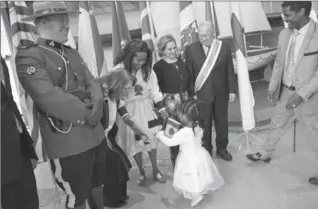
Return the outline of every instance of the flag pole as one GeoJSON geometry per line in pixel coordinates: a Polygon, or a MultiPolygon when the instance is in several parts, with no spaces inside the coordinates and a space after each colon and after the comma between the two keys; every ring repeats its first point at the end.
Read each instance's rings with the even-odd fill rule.
{"type": "Polygon", "coordinates": [[[246,41],[246,37],[244,27],[242,32],[243,32],[244,47],[244,51],[245,50],[244,54],[246,58],[247,61],[247,50],[246,41]]]}
{"type": "Polygon", "coordinates": [[[151,11],[149,3],[149,1],[146,1],[146,3],[148,14],[150,27],[151,35],[152,40],[153,40],[155,52],[155,60],[158,60],[159,55],[158,52],[156,42],[154,35],[154,27],[152,19],[151,11]]]}
{"type": "MultiPolygon", "coordinates": [[[[243,32],[242,30],[243,36],[244,49],[245,53],[244,51],[244,55],[246,58],[246,63],[247,61],[247,46],[245,30],[244,25],[243,27],[243,32]]],[[[238,10],[239,13],[240,18],[241,16],[241,11],[239,8],[239,12],[238,10]]]]}
{"type": "MultiPolygon", "coordinates": [[[[253,127],[248,128],[244,127],[244,123],[243,114],[242,117],[242,122],[243,132],[232,139],[230,140],[231,142],[235,141],[243,136],[245,136],[245,140],[239,142],[238,151],[242,148],[244,142],[245,142],[248,150],[250,149],[251,138],[255,138],[253,139],[260,143],[263,141],[258,137],[251,133],[251,131],[257,127],[257,124],[255,124],[255,110],[254,112],[255,99],[253,95],[253,91],[249,77],[247,58],[246,53],[247,55],[246,44],[246,37],[244,32],[244,28],[241,24],[239,34],[240,32],[243,36],[241,40],[243,47],[244,45],[244,49],[237,49],[241,51],[244,50],[246,51],[242,53],[243,57],[245,53],[244,64],[243,62],[241,63],[247,66],[242,67],[242,71],[239,71],[238,67],[239,65],[238,61],[239,62],[238,58],[240,53],[237,53],[236,57],[237,65],[236,65],[238,73],[239,91],[240,96],[243,93],[248,93],[246,92],[241,92],[241,88],[246,91],[248,90],[251,91],[253,99],[253,105],[251,105],[252,111],[253,109],[254,122],[253,127]],[[250,85],[249,89],[246,89],[246,85],[250,85]],[[245,88],[243,88],[243,83],[245,86],[245,88]]],[[[237,15],[238,17],[237,21],[239,21],[241,12],[240,10],[239,3],[235,2],[234,6],[232,1],[231,5],[232,7],[232,17],[230,18],[233,18],[233,13],[237,15]]],[[[235,32],[232,24],[232,29],[233,39],[235,39],[235,32]]],[[[242,110],[242,104],[243,96],[241,101],[240,100],[241,106],[241,112],[242,110]]],[[[249,116],[252,117],[252,114],[249,116]]]]}
{"type": "Polygon", "coordinates": [[[216,22],[215,17],[214,5],[213,7],[214,2],[212,1],[208,2],[210,3],[211,13],[212,17],[212,21],[215,33],[216,31],[216,27],[215,20],[216,22]]]}

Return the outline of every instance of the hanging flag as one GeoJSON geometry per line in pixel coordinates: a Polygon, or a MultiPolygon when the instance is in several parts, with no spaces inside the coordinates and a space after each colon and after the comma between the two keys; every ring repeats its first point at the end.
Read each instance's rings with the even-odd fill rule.
{"type": "Polygon", "coordinates": [[[120,50],[127,42],[131,40],[131,36],[128,28],[127,23],[124,12],[121,2],[117,1],[113,1],[115,2],[112,2],[112,40],[113,56],[113,60],[115,59],[118,54],[120,50]]]}
{"type": "Polygon", "coordinates": [[[220,34],[218,24],[217,17],[215,11],[214,2],[210,1],[206,1],[205,4],[206,11],[205,16],[205,20],[208,21],[212,22],[213,24],[216,36],[217,38],[219,34],[220,34]]]}
{"type": "Polygon", "coordinates": [[[21,2],[15,1],[14,1],[9,2],[10,21],[11,25],[12,41],[14,47],[16,47],[20,44],[20,40],[24,39],[26,40],[35,41],[36,39],[37,31],[33,23],[34,22],[30,22],[22,21],[21,19],[32,14],[31,10],[27,7],[26,3],[22,1],[21,2]]]}
{"type": "Polygon", "coordinates": [[[78,51],[91,72],[95,78],[99,78],[101,76],[105,75],[108,71],[102,43],[97,24],[95,17],[92,13],[92,8],[91,10],[87,1],[80,1],[79,8],[80,12],[79,19],[79,26],[78,47],[78,51]]]}
{"type": "Polygon", "coordinates": [[[312,9],[309,16],[311,19],[317,23],[318,23],[318,17],[315,10],[313,9],[312,9]]]}
{"type": "MultiPolygon", "coordinates": [[[[20,43],[20,40],[25,40],[36,41],[37,31],[33,23],[33,22],[22,21],[23,18],[27,16],[32,15],[32,10],[28,7],[26,3],[22,1],[10,1],[9,4],[9,13],[11,28],[11,34],[14,56],[15,58],[16,48],[20,43]]],[[[18,80],[15,68],[14,62],[12,62],[11,68],[14,75],[19,85],[20,105],[22,110],[23,117],[26,123],[29,127],[29,131],[32,139],[37,148],[36,149],[37,154],[40,162],[44,162],[48,160],[47,159],[44,148],[40,132],[39,120],[39,115],[38,111],[31,98],[24,90],[18,80]]]]}
{"type": "Polygon", "coordinates": [[[159,37],[163,36],[167,34],[172,34],[173,36],[176,40],[178,46],[180,46],[180,2],[176,1],[165,1],[167,2],[162,1],[160,2],[156,1],[152,1],[150,9],[151,9],[151,15],[153,20],[157,35],[159,37]]]}
{"type": "MultiPolygon", "coordinates": [[[[141,24],[142,40],[146,42],[147,43],[149,48],[154,51],[155,49],[154,41],[152,37],[156,37],[156,35],[157,34],[152,34],[151,30],[150,21],[150,15],[148,12],[147,3],[143,1],[141,1],[140,4],[141,20],[141,24]]],[[[155,33],[155,31],[153,32],[155,33]]]]}
{"type": "Polygon", "coordinates": [[[240,105],[242,120],[242,126],[244,131],[248,131],[254,128],[255,126],[254,109],[255,101],[252,88],[249,77],[248,65],[247,63],[245,46],[244,35],[244,30],[241,25],[239,20],[240,16],[240,9],[238,3],[231,2],[232,4],[232,9],[231,24],[233,36],[233,40],[235,49],[236,62],[238,81],[239,93],[240,105]]]}
{"type": "Polygon", "coordinates": [[[284,24],[284,27],[287,28],[289,27],[287,22],[285,21],[284,20],[284,16],[285,15],[281,14],[282,20],[284,24]]]}
{"type": "Polygon", "coordinates": [[[150,9],[149,2],[145,2],[141,1],[140,3],[141,19],[140,17],[141,24],[142,40],[146,42],[148,46],[153,52],[154,64],[157,60],[157,56],[155,43],[155,39],[157,36],[156,32],[154,28],[150,9]]]}
{"type": "Polygon", "coordinates": [[[71,29],[69,29],[68,37],[68,41],[64,44],[68,46],[69,46],[74,49],[77,49],[75,41],[71,31],[71,29]]]}
{"type": "Polygon", "coordinates": [[[194,42],[198,41],[197,21],[195,20],[193,6],[191,1],[180,1],[180,21],[181,41],[181,48],[184,50],[186,46],[187,46],[194,42]]]}

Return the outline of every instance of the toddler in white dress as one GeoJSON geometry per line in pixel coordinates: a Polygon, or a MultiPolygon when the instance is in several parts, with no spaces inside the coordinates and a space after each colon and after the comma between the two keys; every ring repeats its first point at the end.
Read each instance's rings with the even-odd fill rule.
{"type": "Polygon", "coordinates": [[[173,185],[176,190],[177,191],[183,194],[186,199],[191,199],[191,206],[194,206],[202,200],[204,195],[210,190],[215,190],[224,185],[224,180],[218,171],[210,155],[201,145],[201,141],[203,134],[203,130],[198,124],[199,113],[197,107],[197,100],[192,100],[182,103],[177,117],[184,127],[182,128],[170,138],[165,135],[164,131],[157,132],[157,136],[162,142],[168,146],[173,146],[180,145],[179,153],[177,158],[174,172],[173,185]]]}

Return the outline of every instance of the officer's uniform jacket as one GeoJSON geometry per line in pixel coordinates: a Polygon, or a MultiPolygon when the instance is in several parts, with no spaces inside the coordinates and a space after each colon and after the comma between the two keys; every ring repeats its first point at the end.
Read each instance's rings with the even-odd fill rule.
{"type": "Polygon", "coordinates": [[[56,42],[39,38],[37,43],[26,41],[22,42],[16,56],[16,63],[17,73],[20,81],[25,90],[31,97],[40,112],[39,120],[41,133],[48,156],[50,159],[66,157],[77,154],[97,146],[104,138],[104,130],[99,122],[94,128],[84,123],[86,117],[90,114],[91,110],[86,107],[85,103],[71,93],[68,93],[77,89],[88,90],[92,101],[102,99],[102,91],[100,85],[94,81],[94,78],[90,72],[77,51],[71,48],[56,42]],[[56,127],[54,122],[56,119],[62,121],[62,126],[56,127]]]}

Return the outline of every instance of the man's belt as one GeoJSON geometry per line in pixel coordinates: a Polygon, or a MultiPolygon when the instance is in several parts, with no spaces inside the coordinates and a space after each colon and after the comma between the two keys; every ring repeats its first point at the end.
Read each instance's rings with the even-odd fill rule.
{"type": "Polygon", "coordinates": [[[282,85],[292,91],[295,91],[295,89],[296,91],[295,86],[288,86],[284,84],[282,85]]]}

